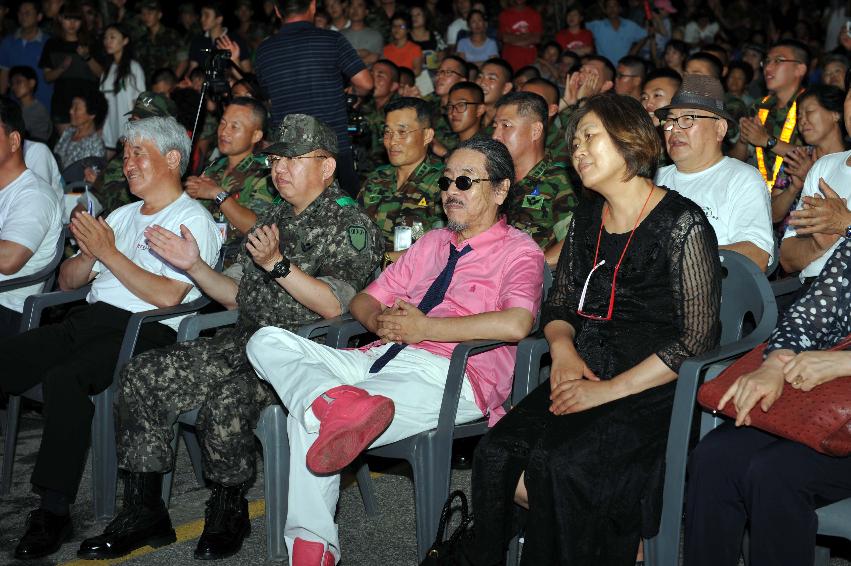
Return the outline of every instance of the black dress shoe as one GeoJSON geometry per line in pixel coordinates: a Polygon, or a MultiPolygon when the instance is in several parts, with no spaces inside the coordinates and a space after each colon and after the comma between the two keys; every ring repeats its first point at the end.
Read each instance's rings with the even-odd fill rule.
{"type": "Polygon", "coordinates": [[[162,475],[157,473],[132,473],[125,481],[125,496],[122,510],[106,528],[102,535],[83,540],[76,556],[85,559],[103,559],[120,557],[144,546],[158,547],[167,545],[176,541],[176,536],[167,511],[160,497],[162,475]]]}
{"type": "Polygon", "coordinates": [[[236,554],[241,548],[243,541],[250,533],[250,523],[247,500],[243,496],[243,486],[234,486],[230,487],[214,484],[205,514],[205,527],[194,552],[194,558],[204,560],[212,560],[226,558],[236,554]]]}
{"type": "Polygon", "coordinates": [[[41,558],[54,553],[71,537],[73,532],[70,515],[58,515],[43,509],[37,509],[29,513],[26,530],[15,550],[14,554],[15,558],[23,560],[41,558]]]}

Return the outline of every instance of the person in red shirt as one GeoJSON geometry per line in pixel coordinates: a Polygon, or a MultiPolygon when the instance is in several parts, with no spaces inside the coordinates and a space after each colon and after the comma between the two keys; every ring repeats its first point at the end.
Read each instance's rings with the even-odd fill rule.
{"type": "Polygon", "coordinates": [[[574,52],[581,56],[592,54],[595,50],[593,33],[583,26],[584,19],[584,15],[579,7],[574,7],[569,10],[566,15],[566,21],[567,27],[559,31],[555,37],[555,41],[561,46],[562,50],[569,50],[574,52]]]}
{"type": "Polygon", "coordinates": [[[526,0],[512,0],[511,6],[500,13],[498,21],[498,36],[502,44],[502,57],[508,61],[515,71],[525,66],[534,64],[537,57],[537,44],[541,41],[542,27],[541,15],[531,7],[526,6],[526,0]]]}

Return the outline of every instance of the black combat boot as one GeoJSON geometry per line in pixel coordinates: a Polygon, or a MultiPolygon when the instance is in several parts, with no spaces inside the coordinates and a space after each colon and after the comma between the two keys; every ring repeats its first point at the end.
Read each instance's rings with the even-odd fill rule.
{"type": "Polygon", "coordinates": [[[57,552],[62,544],[70,538],[73,532],[70,515],[57,515],[45,509],[38,508],[29,514],[25,533],[15,549],[14,555],[16,559],[24,560],[41,558],[57,552]]]}
{"type": "Polygon", "coordinates": [[[244,539],[249,535],[251,526],[248,511],[248,503],[244,496],[244,485],[226,486],[214,483],[205,513],[205,527],[194,552],[195,558],[203,560],[222,559],[236,554],[241,548],[244,539]]]}
{"type": "Polygon", "coordinates": [[[102,535],[84,540],[77,553],[78,557],[85,559],[103,559],[119,557],[143,546],[159,547],[176,542],[176,536],[167,510],[161,498],[162,474],[153,472],[138,473],[132,471],[125,480],[125,491],[122,509],[107,527],[102,535]]]}

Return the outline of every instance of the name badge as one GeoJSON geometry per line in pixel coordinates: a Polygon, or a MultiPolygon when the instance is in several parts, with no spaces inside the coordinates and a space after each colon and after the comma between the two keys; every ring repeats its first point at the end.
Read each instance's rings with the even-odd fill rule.
{"type": "Polygon", "coordinates": [[[216,222],[216,225],[220,232],[222,236],[223,241],[227,241],[228,227],[228,223],[226,222],[216,222]]]}
{"type": "Polygon", "coordinates": [[[395,226],[394,231],[394,251],[402,251],[408,249],[412,244],[412,228],[407,226],[395,226]]]}

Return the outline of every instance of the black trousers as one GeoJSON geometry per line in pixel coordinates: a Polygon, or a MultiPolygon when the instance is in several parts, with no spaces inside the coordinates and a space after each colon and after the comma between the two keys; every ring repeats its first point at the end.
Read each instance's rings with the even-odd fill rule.
{"type": "Polygon", "coordinates": [[[798,566],[813,564],[817,527],[816,508],[851,496],[851,457],[837,458],[821,454],[801,444],[776,437],[750,427],[737,428],[729,422],[706,435],[690,458],[686,513],[685,566],[732,566],[737,565],[746,524],[750,533],[750,566],[798,566]]]}
{"type": "Polygon", "coordinates": [[[20,327],[22,316],[22,314],[18,312],[1,305],[0,306],[0,338],[4,339],[10,337],[17,335],[20,331],[20,327]]]}
{"type": "MultiPolygon", "coordinates": [[[[0,341],[0,390],[9,394],[20,394],[38,384],[44,386],[44,427],[41,446],[31,480],[35,488],[45,488],[62,493],[73,499],[77,493],[90,442],[91,422],[95,409],[89,397],[106,389],[111,383],[126,325],[131,313],[103,302],[74,308],[62,322],[37,329],[0,341]]],[[[174,342],[175,332],[161,323],[143,325],[135,352],[144,351],[174,342]]]]}

